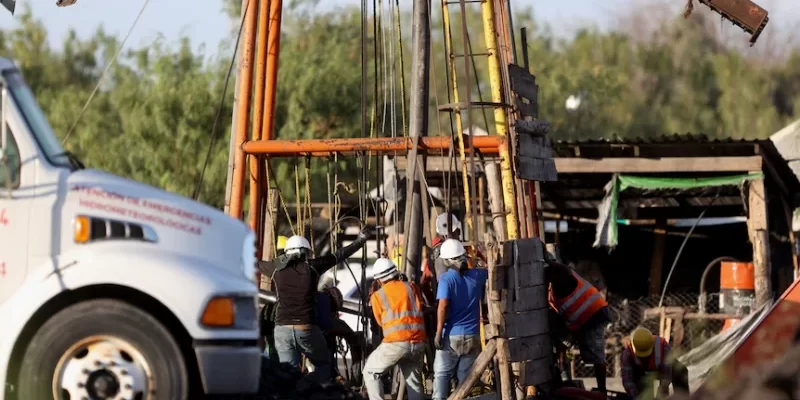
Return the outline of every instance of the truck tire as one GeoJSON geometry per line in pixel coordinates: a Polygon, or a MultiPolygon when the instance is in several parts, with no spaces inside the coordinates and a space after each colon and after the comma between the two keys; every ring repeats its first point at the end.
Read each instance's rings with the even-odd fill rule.
{"type": "Polygon", "coordinates": [[[18,381],[18,400],[66,400],[119,398],[150,400],[186,400],[189,394],[189,385],[187,369],[182,352],[170,333],[160,322],[142,310],[125,302],[111,299],[102,299],[78,303],[59,312],[49,319],[35,334],[25,352],[18,381]]]}

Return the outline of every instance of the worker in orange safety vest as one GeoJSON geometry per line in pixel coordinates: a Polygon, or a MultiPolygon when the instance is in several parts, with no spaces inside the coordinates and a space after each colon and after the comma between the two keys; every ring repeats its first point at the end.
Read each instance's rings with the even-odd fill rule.
{"type": "Polygon", "coordinates": [[[669,360],[671,348],[668,342],[664,339],[651,333],[647,328],[639,327],[633,331],[629,340],[623,350],[621,358],[621,371],[623,387],[628,395],[632,398],[637,398],[647,389],[645,376],[649,374],[656,374],[659,385],[658,392],[663,395],[669,395],[669,387],[671,383],[676,391],[681,390],[688,393],[689,389],[688,382],[688,370],[684,365],[676,360],[669,360]]]}
{"type": "Polygon", "coordinates": [[[544,261],[546,265],[545,275],[550,285],[549,290],[549,298],[551,307],[557,312],[569,333],[578,343],[581,358],[585,364],[593,364],[598,391],[606,393],[606,376],[605,329],[610,320],[607,301],[598,290],[567,266],[557,262],[553,256],[546,252],[544,261]]]}
{"type": "Polygon", "coordinates": [[[373,264],[373,276],[380,286],[370,297],[370,302],[376,322],[383,329],[383,341],[370,355],[363,370],[363,377],[370,400],[383,400],[383,387],[381,377],[398,365],[406,378],[408,400],[423,400],[421,374],[426,338],[422,299],[418,288],[412,283],[403,281],[395,264],[390,259],[380,258],[373,264]]]}

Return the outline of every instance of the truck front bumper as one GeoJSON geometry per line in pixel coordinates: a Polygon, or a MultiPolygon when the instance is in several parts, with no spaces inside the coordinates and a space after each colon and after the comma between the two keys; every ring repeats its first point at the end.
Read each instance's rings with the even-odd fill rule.
{"type": "Polygon", "coordinates": [[[217,343],[195,343],[194,347],[203,387],[206,394],[253,394],[258,392],[261,372],[262,352],[255,341],[246,343],[235,343],[215,342],[217,343]]]}

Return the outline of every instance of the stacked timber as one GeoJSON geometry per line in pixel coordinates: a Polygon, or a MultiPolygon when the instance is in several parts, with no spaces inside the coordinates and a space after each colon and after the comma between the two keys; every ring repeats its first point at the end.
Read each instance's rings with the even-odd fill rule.
{"type": "Polygon", "coordinates": [[[508,340],[510,362],[518,363],[519,383],[527,387],[550,382],[553,353],[549,322],[548,286],[545,276],[543,259],[544,246],[538,238],[513,240],[504,243],[503,262],[506,270],[505,277],[505,293],[503,306],[505,321],[505,336],[508,340]]]}

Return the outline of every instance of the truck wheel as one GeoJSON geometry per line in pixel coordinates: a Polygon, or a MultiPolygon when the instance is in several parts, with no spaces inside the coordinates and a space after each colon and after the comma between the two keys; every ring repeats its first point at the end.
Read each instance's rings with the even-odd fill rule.
{"type": "Polygon", "coordinates": [[[188,398],[189,388],[187,369],[180,349],[168,330],[154,318],[140,309],[119,300],[103,299],[83,302],[64,309],[51,318],[37,331],[25,352],[18,382],[18,398],[28,400],[132,399],[153,400],[184,400],[188,398]]]}

